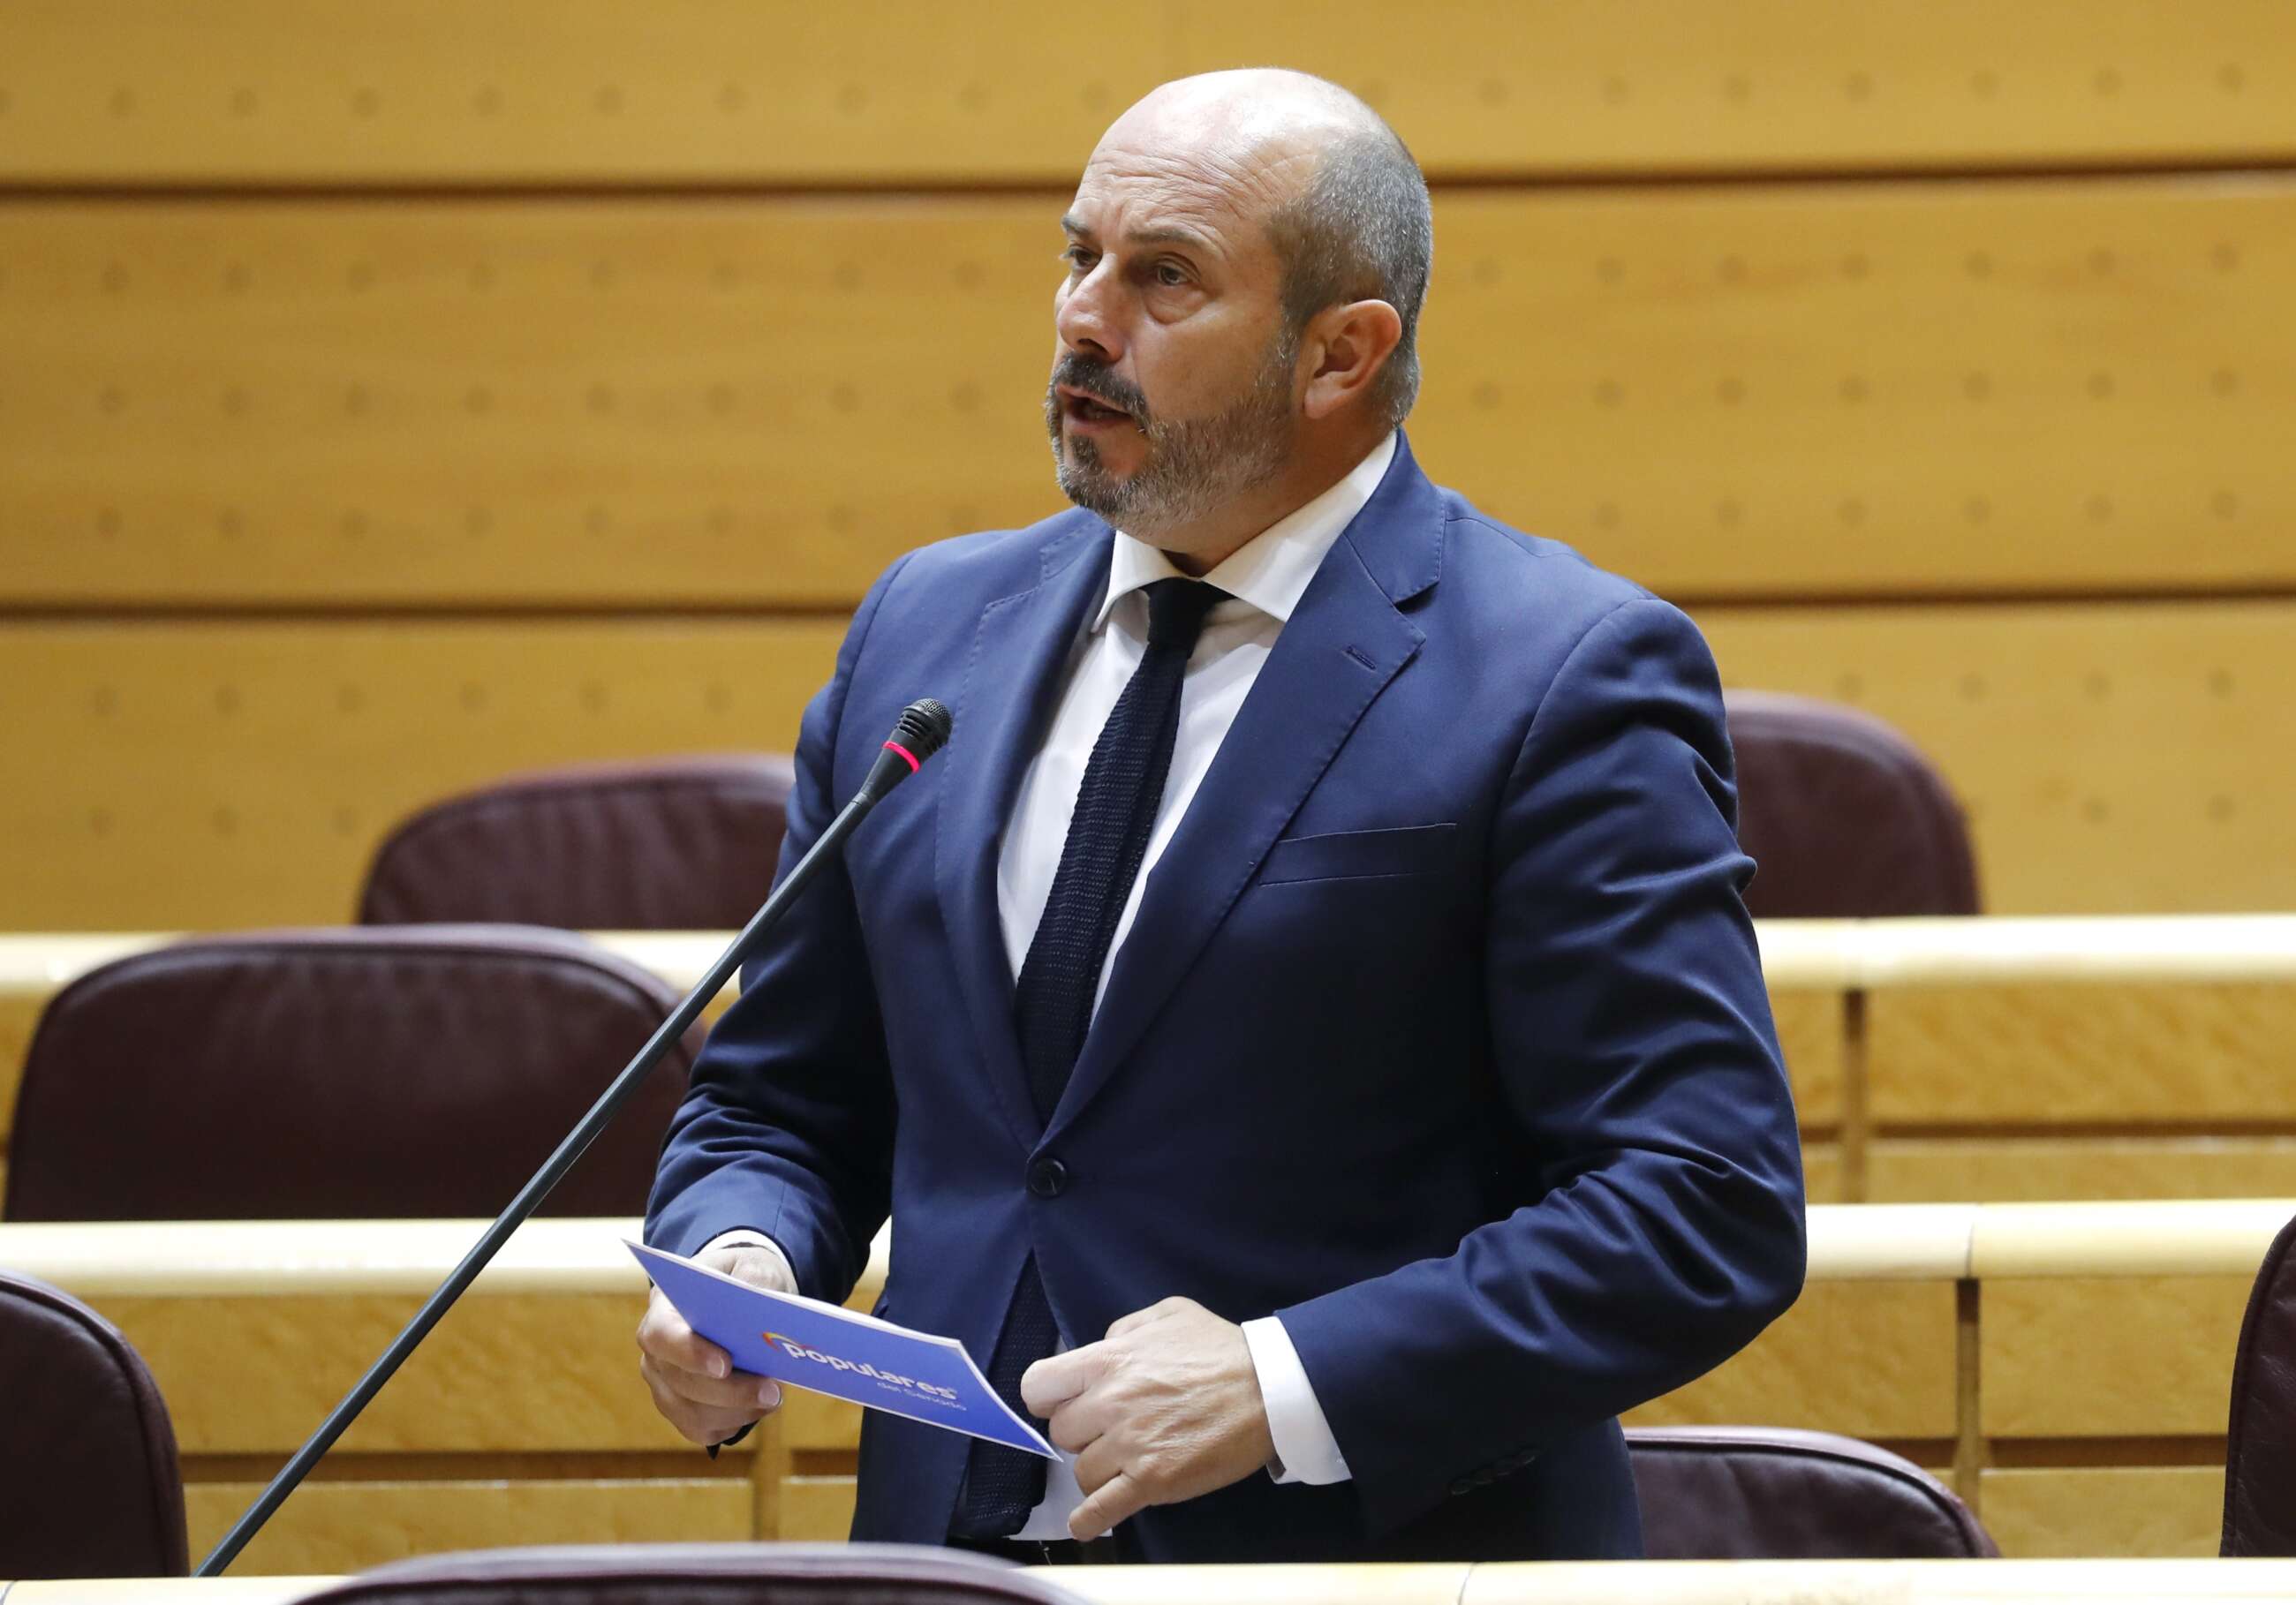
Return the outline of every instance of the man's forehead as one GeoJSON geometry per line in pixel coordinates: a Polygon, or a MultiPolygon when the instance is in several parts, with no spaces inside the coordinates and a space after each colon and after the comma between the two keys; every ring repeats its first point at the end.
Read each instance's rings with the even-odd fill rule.
{"type": "Polygon", "coordinates": [[[1267,217],[1297,190],[1292,151],[1267,146],[1243,151],[1202,147],[1142,151],[1110,139],[1093,153],[1062,225],[1072,232],[1147,239],[1186,234],[1233,250],[1264,236],[1267,217]]]}

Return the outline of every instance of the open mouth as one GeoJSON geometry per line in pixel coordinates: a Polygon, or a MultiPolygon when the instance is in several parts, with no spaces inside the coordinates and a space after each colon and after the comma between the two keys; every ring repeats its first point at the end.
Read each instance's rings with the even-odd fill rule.
{"type": "Polygon", "coordinates": [[[1070,422],[1090,427],[1096,427],[1117,423],[1132,423],[1134,420],[1129,413],[1104,403],[1086,394],[1063,387],[1060,392],[1063,414],[1070,422]]]}

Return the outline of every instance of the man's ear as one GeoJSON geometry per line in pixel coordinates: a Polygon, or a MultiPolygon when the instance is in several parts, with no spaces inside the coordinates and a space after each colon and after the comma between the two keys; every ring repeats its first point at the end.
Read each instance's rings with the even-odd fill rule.
{"type": "Polygon", "coordinates": [[[1313,363],[1302,398],[1304,414],[1312,419],[1326,418],[1359,401],[1374,384],[1399,340],[1403,326],[1395,307],[1382,300],[1368,299],[1328,307],[1311,319],[1302,348],[1313,363]]]}

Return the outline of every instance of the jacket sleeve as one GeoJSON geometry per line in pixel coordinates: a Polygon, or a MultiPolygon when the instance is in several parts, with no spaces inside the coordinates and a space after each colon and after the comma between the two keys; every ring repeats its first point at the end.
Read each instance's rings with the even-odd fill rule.
{"type": "MultiPolygon", "coordinates": [[[[743,971],[741,995],[713,1028],[690,1073],[688,1092],[668,1131],[644,1223],[647,1243],[687,1255],[730,1229],[745,1226],[767,1234],[784,1253],[804,1293],[837,1302],[848,1297],[865,1266],[870,1241],[888,1214],[895,1103],[885,1039],[848,872],[841,857],[825,865],[743,971]]],[[[787,875],[841,807],[833,782],[841,712],[873,620],[906,558],[878,580],[856,613],[830,680],[803,715],[777,880],[787,875]]]]}
{"type": "Polygon", "coordinates": [[[1734,789],[1719,689],[1703,639],[1668,604],[1643,597],[1604,615],[1576,644],[1541,700],[1513,766],[1492,828],[1485,977],[1490,1049],[1497,1084],[1544,1191],[1534,1201],[1469,1233],[1449,1257],[1421,1261],[1280,1312],[1352,1473],[1368,1526],[1382,1533],[1532,1462],[1543,1446],[1692,1380],[1742,1347],[1793,1302],[1805,1273],[1804,1212],[1798,1133],[1742,889],[1751,867],[1734,840],[1734,789]]]}

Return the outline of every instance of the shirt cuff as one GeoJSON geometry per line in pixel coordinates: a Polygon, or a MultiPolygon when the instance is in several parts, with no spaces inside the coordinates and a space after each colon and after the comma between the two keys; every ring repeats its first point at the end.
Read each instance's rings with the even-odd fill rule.
{"type": "Polygon", "coordinates": [[[1276,1482],[1322,1486],[1350,1480],[1352,1475],[1335,1440],[1294,1346],[1279,1319],[1272,1316],[1244,1322],[1242,1330],[1259,1384],[1276,1459],[1267,1470],[1276,1482]]]}
{"type": "Polygon", "coordinates": [[[702,1253],[730,1247],[751,1247],[769,1251],[780,1263],[792,1289],[799,1285],[788,1257],[780,1245],[768,1236],[754,1228],[742,1227],[730,1230],[706,1242],[698,1252],[702,1253]]]}

